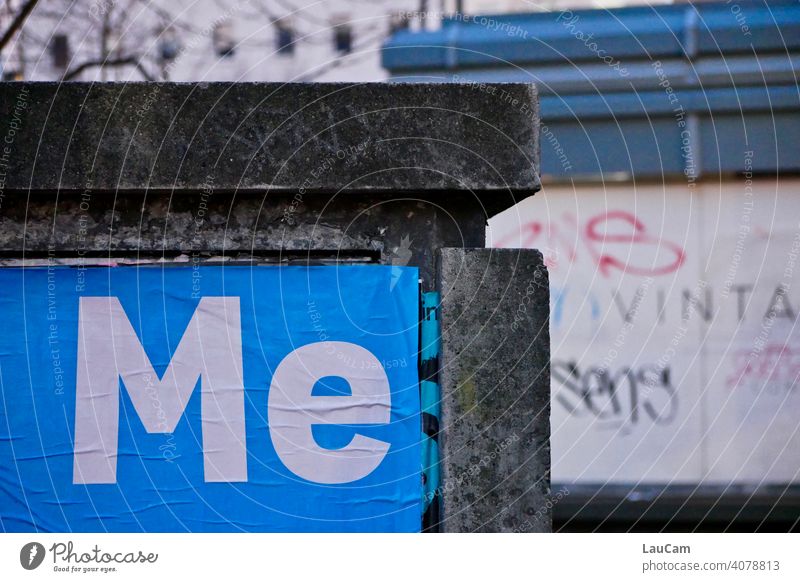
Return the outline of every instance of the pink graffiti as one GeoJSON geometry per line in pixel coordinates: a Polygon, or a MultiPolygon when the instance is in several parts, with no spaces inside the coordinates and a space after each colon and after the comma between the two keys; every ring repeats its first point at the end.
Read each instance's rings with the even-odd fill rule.
{"type": "Polygon", "coordinates": [[[546,265],[552,270],[557,269],[560,263],[574,264],[586,256],[604,277],[610,276],[613,271],[642,276],[654,276],[665,275],[676,271],[684,264],[686,256],[684,248],[676,243],[651,234],[642,220],[626,210],[611,210],[591,216],[581,226],[572,213],[565,213],[561,220],[553,221],[531,220],[521,225],[518,231],[509,233],[499,239],[495,247],[502,248],[518,244],[524,248],[539,248],[543,252],[546,265]]]}
{"type": "Polygon", "coordinates": [[[749,349],[741,349],[735,352],[733,358],[734,366],[732,371],[726,380],[726,384],[730,389],[742,385],[751,385],[762,386],[768,383],[785,383],[792,386],[797,384],[800,373],[800,349],[794,348],[787,344],[769,344],[760,351],[749,349]]]}

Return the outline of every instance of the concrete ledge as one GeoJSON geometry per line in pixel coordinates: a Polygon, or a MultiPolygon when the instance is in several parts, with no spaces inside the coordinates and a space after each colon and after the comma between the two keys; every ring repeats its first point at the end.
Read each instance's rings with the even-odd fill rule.
{"type": "Polygon", "coordinates": [[[437,277],[441,300],[441,321],[440,381],[442,393],[441,445],[443,520],[441,529],[446,532],[552,531],[552,519],[550,499],[550,447],[549,302],[548,277],[541,253],[535,250],[446,248],[439,251],[437,277]]]}
{"type": "Polygon", "coordinates": [[[0,134],[13,135],[4,159],[6,191],[91,190],[95,192],[204,190],[247,192],[408,192],[467,190],[516,194],[499,205],[504,208],[539,189],[538,104],[535,87],[529,84],[502,85],[509,101],[461,84],[324,84],[230,83],[190,84],[166,83],[0,83],[0,134]]]}

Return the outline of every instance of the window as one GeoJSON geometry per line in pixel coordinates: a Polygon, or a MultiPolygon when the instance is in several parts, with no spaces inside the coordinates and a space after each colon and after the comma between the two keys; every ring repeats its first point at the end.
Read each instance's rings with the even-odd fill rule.
{"type": "Polygon", "coordinates": [[[352,29],[350,24],[346,22],[341,22],[334,26],[334,47],[337,52],[344,54],[350,53],[352,49],[352,29]]]}
{"type": "Polygon", "coordinates": [[[67,35],[63,34],[57,34],[52,37],[51,46],[51,53],[53,60],[53,66],[60,69],[64,69],[68,66],[70,58],[69,55],[69,44],[67,35]]]}
{"type": "Polygon", "coordinates": [[[232,56],[235,52],[235,45],[233,27],[231,23],[227,22],[217,23],[213,30],[213,38],[212,40],[215,52],[218,56],[226,58],[232,56]]]}
{"type": "Polygon", "coordinates": [[[279,54],[286,55],[292,55],[294,52],[294,44],[295,38],[294,30],[290,22],[282,21],[278,21],[276,24],[276,49],[279,54]]]}
{"type": "Polygon", "coordinates": [[[159,44],[160,56],[163,61],[171,61],[177,57],[181,47],[179,39],[174,28],[169,28],[162,33],[159,44]]]}
{"type": "Polygon", "coordinates": [[[396,12],[391,15],[390,20],[390,34],[394,33],[401,30],[405,30],[409,28],[409,19],[407,13],[403,12],[396,12]]]}

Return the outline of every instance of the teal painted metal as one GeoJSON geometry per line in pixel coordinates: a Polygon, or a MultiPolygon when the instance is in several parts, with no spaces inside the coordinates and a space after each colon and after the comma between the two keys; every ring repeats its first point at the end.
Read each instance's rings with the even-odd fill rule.
{"type": "Polygon", "coordinates": [[[422,294],[422,315],[420,344],[421,348],[420,359],[420,382],[422,438],[423,521],[422,530],[428,532],[438,531],[440,519],[440,484],[439,447],[438,441],[441,398],[440,386],[438,380],[438,365],[440,345],[439,306],[439,292],[427,292],[422,294]]]}
{"type": "Polygon", "coordinates": [[[609,9],[582,9],[545,12],[479,15],[457,15],[444,19],[440,29],[419,31],[407,29],[396,32],[383,44],[382,65],[394,74],[480,68],[516,67],[572,64],[587,62],[592,63],[610,55],[626,64],[635,60],[695,59],[707,56],[764,54],[770,52],[783,53],[800,49],[800,4],[795,0],[746,1],[734,6],[727,2],[621,7],[609,9]],[[598,56],[599,48],[606,52],[598,56]]]}
{"type": "MultiPolygon", "coordinates": [[[[500,91],[486,86],[509,82],[535,82],[540,96],[542,178],[546,183],[615,180],[679,180],[747,173],[793,175],[800,172],[800,121],[800,4],[795,0],[759,1],[734,4],[719,2],[614,8],[607,10],[570,10],[524,14],[463,15],[444,20],[440,30],[399,30],[383,44],[383,63],[395,81],[453,82],[472,83],[475,90],[500,91]]],[[[507,106],[499,96],[498,106],[507,106]]]]}

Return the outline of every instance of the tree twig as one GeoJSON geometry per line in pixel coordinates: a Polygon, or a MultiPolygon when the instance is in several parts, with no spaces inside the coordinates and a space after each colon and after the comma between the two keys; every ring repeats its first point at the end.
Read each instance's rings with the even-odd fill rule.
{"type": "Polygon", "coordinates": [[[136,57],[131,56],[116,59],[96,60],[85,62],[68,72],[66,72],[62,78],[63,81],[68,81],[74,78],[89,68],[100,67],[111,67],[118,66],[133,65],[147,81],[153,81],[155,80],[144,68],[136,57]]]}
{"type": "Polygon", "coordinates": [[[22,26],[32,10],[37,4],[38,0],[28,0],[28,1],[17,15],[9,27],[3,34],[2,38],[0,38],[0,51],[2,51],[14,35],[22,26]]]}

